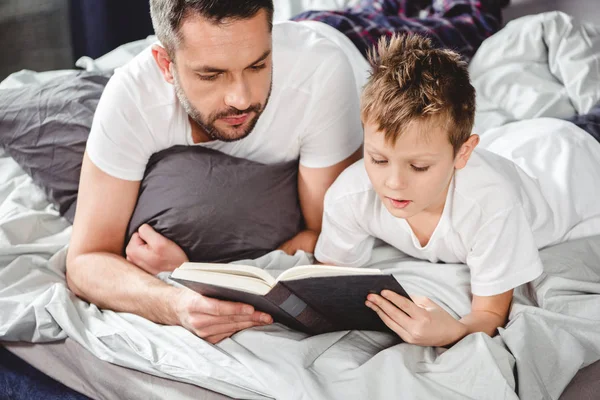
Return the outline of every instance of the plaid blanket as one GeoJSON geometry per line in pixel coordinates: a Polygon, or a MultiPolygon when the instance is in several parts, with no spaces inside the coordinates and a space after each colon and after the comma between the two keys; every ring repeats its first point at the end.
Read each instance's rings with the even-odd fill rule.
{"type": "Polygon", "coordinates": [[[320,21],[335,28],[347,36],[365,57],[372,47],[382,35],[390,36],[397,32],[411,32],[425,35],[431,38],[436,46],[453,49],[459,53],[469,62],[482,41],[501,28],[501,0],[362,0],[356,6],[339,11],[307,11],[291,19],[298,21],[305,20],[320,21]]]}

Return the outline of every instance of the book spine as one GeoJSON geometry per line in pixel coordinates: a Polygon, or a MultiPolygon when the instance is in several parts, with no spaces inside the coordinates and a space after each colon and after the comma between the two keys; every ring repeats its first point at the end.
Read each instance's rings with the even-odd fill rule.
{"type": "MultiPolygon", "coordinates": [[[[291,290],[286,286],[284,282],[278,282],[265,297],[272,303],[296,321],[295,325],[301,324],[304,332],[312,334],[318,334],[328,332],[335,330],[334,325],[324,316],[305,302],[291,290]]],[[[289,326],[291,324],[281,321],[289,326]]]]}

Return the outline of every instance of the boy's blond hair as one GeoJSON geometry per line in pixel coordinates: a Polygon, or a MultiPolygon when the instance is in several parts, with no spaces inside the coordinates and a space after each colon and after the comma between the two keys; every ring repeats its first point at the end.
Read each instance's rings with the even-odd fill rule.
{"type": "Polygon", "coordinates": [[[474,122],[475,104],[475,90],[470,82],[467,65],[455,51],[434,48],[430,39],[412,34],[410,35],[395,35],[390,39],[383,37],[368,56],[373,70],[363,92],[361,103],[361,117],[364,123],[374,123],[379,125],[379,131],[384,132],[386,141],[395,144],[396,140],[411,122],[419,120],[437,124],[447,131],[455,154],[471,134],[474,122]]]}

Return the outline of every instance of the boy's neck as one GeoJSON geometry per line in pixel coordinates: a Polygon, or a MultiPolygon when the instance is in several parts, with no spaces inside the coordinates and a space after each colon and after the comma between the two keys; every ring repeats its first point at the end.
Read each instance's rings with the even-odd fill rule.
{"type": "Polygon", "coordinates": [[[451,181],[450,182],[443,193],[440,200],[421,212],[407,219],[406,220],[422,247],[424,247],[428,244],[440,221],[443,214],[451,181]]]}

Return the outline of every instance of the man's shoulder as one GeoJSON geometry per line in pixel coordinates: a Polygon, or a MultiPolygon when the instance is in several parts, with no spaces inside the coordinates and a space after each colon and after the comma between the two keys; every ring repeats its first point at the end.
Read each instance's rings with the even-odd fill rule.
{"type": "Polygon", "coordinates": [[[274,23],[273,32],[273,42],[275,61],[275,68],[282,66],[286,74],[294,73],[298,74],[313,75],[317,70],[329,71],[333,68],[335,63],[344,63],[349,65],[350,63],[343,50],[337,44],[306,24],[299,22],[289,21],[274,23]]]}
{"type": "Polygon", "coordinates": [[[134,102],[141,109],[152,106],[154,104],[163,104],[172,100],[172,89],[170,84],[165,81],[152,55],[151,45],[145,49],[126,64],[116,69],[109,83],[112,87],[112,93],[116,92],[123,99],[129,99],[134,102]]]}

